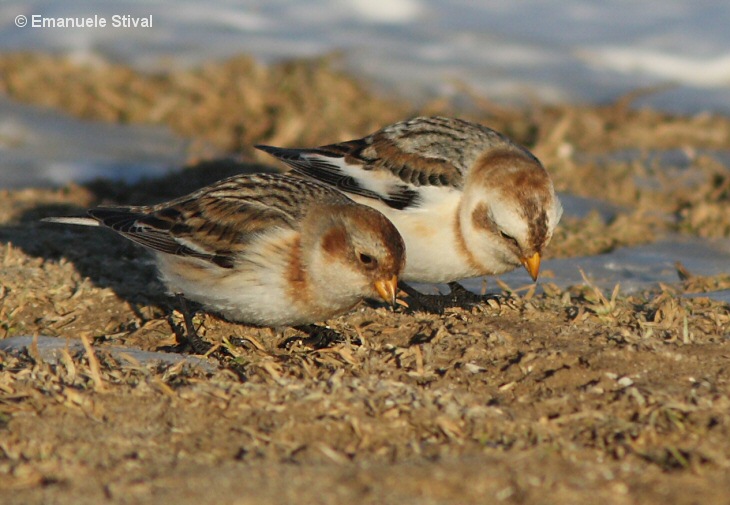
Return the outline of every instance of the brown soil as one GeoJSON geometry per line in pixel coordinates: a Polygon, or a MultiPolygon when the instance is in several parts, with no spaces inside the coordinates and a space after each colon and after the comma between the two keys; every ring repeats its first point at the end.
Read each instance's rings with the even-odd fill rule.
{"type": "Polygon", "coordinates": [[[109,355],[106,345],[162,351],[175,344],[181,318],[157,281],[148,253],[108,232],[38,224],[39,217],[72,213],[101,202],[152,203],[244,170],[274,169],[264,157],[254,159],[250,144],[312,145],[361,135],[391,121],[420,112],[465,115],[496,127],[530,146],[548,166],[561,190],[609,200],[625,209],[608,223],[597,215],[564,221],[549,254],[565,257],[606,251],[620,245],[651,241],[668,231],[707,236],[729,236],[727,169],[708,154],[691,157],[690,168],[658,167],[647,154],[632,162],[598,162],[592,156],[620,149],[729,149],[730,120],[713,116],[679,117],[627,107],[631,97],[604,107],[534,107],[529,110],[503,110],[475,96],[467,114],[439,101],[416,108],[375,96],[326,61],[289,63],[265,69],[243,58],[173,75],[148,76],[115,66],[91,69],[48,55],[0,55],[0,89],[17,99],[51,106],[94,119],[164,123],[201,142],[191,158],[202,157],[208,144],[220,150],[239,150],[246,163],[218,162],[192,163],[185,176],[127,186],[104,181],[54,190],[0,191],[0,337],[42,335],[93,342],[93,350],[64,354],[56,364],[42,360],[35,348],[22,355],[0,354],[0,503],[419,503],[726,503],[730,494],[730,312],[726,304],[681,295],[730,285],[729,279],[688,277],[681,283],[631,297],[583,286],[563,291],[547,283],[541,296],[530,289],[507,291],[505,300],[438,316],[364,306],[327,323],[363,344],[344,343],[322,350],[277,347],[293,333],[235,325],[201,312],[195,319],[205,339],[216,345],[210,359],[218,371],[210,372],[185,365],[161,366],[109,355]],[[691,171],[693,185],[676,183],[691,171]]]}

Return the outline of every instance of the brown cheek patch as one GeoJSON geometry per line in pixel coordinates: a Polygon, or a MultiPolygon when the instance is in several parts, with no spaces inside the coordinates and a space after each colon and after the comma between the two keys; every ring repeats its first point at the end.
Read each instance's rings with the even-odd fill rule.
{"type": "Polygon", "coordinates": [[[472,213],[472,221],[474,226],[478,229],[482,229],[491,231],[496,233],[496,228],[494,223],[489,217],[487,204],[481,203],[477,205],[472,213]]]}
{"type": "Polygon", "coordinates": [[[347,232],[341,227],[335,227],[328,231],[324,236],[322,240],[322,247],[328,254],[333,255],[343,254],[348,248],[347,232]]]}

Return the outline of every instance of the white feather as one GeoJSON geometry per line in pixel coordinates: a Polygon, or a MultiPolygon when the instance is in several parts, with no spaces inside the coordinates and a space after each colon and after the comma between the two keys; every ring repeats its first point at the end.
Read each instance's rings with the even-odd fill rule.
{"type": "Polygon", "coordinates": [[[44,222],[58,223],[65,224],[69,224],[87,226],[101,226],[100,222],[93,218],[89,217],[49,217],[41,219],[44,222]]]}

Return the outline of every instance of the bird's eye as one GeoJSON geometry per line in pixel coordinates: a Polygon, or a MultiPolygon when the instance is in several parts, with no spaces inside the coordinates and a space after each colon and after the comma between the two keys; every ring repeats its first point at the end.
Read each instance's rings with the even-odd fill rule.
{"type": "Polygon", "coordinates": [[[518,246],[519,245],[517,240],[513,237],[506,233],[502,231],[500,231],[500,236],[501,234],[502,238],[509,242],[510,242],[516,246],[518,246]]]}
{"type": "Polygon", "coordinates": [[[377,260],[373,257],[367,254],[361,253],[358,256],[359,261],[365,266],[368,268],[374,268],[377,264],[377,260]]]}

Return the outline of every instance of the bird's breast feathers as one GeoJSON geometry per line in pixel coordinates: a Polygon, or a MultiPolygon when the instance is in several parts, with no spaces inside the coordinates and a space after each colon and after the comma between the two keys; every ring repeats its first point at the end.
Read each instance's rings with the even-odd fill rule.
{"type": "Polygon", "coordinates": [[[472,277],[480,273],[462,246],[463,242],[457,234],[461,233],[456,224],[461,192],[452,188],[431,187],[423,189],[426,206],[401,210],[394,209],[381,202],[374,202],[366,198],[354,196],[354,200],[368,205],[380,211],[392,221],[402,236],[406,245],[407,262],[401,279],[405,281],[414,280],[420,282],[447,282],[457,278],[472,277]]]}

